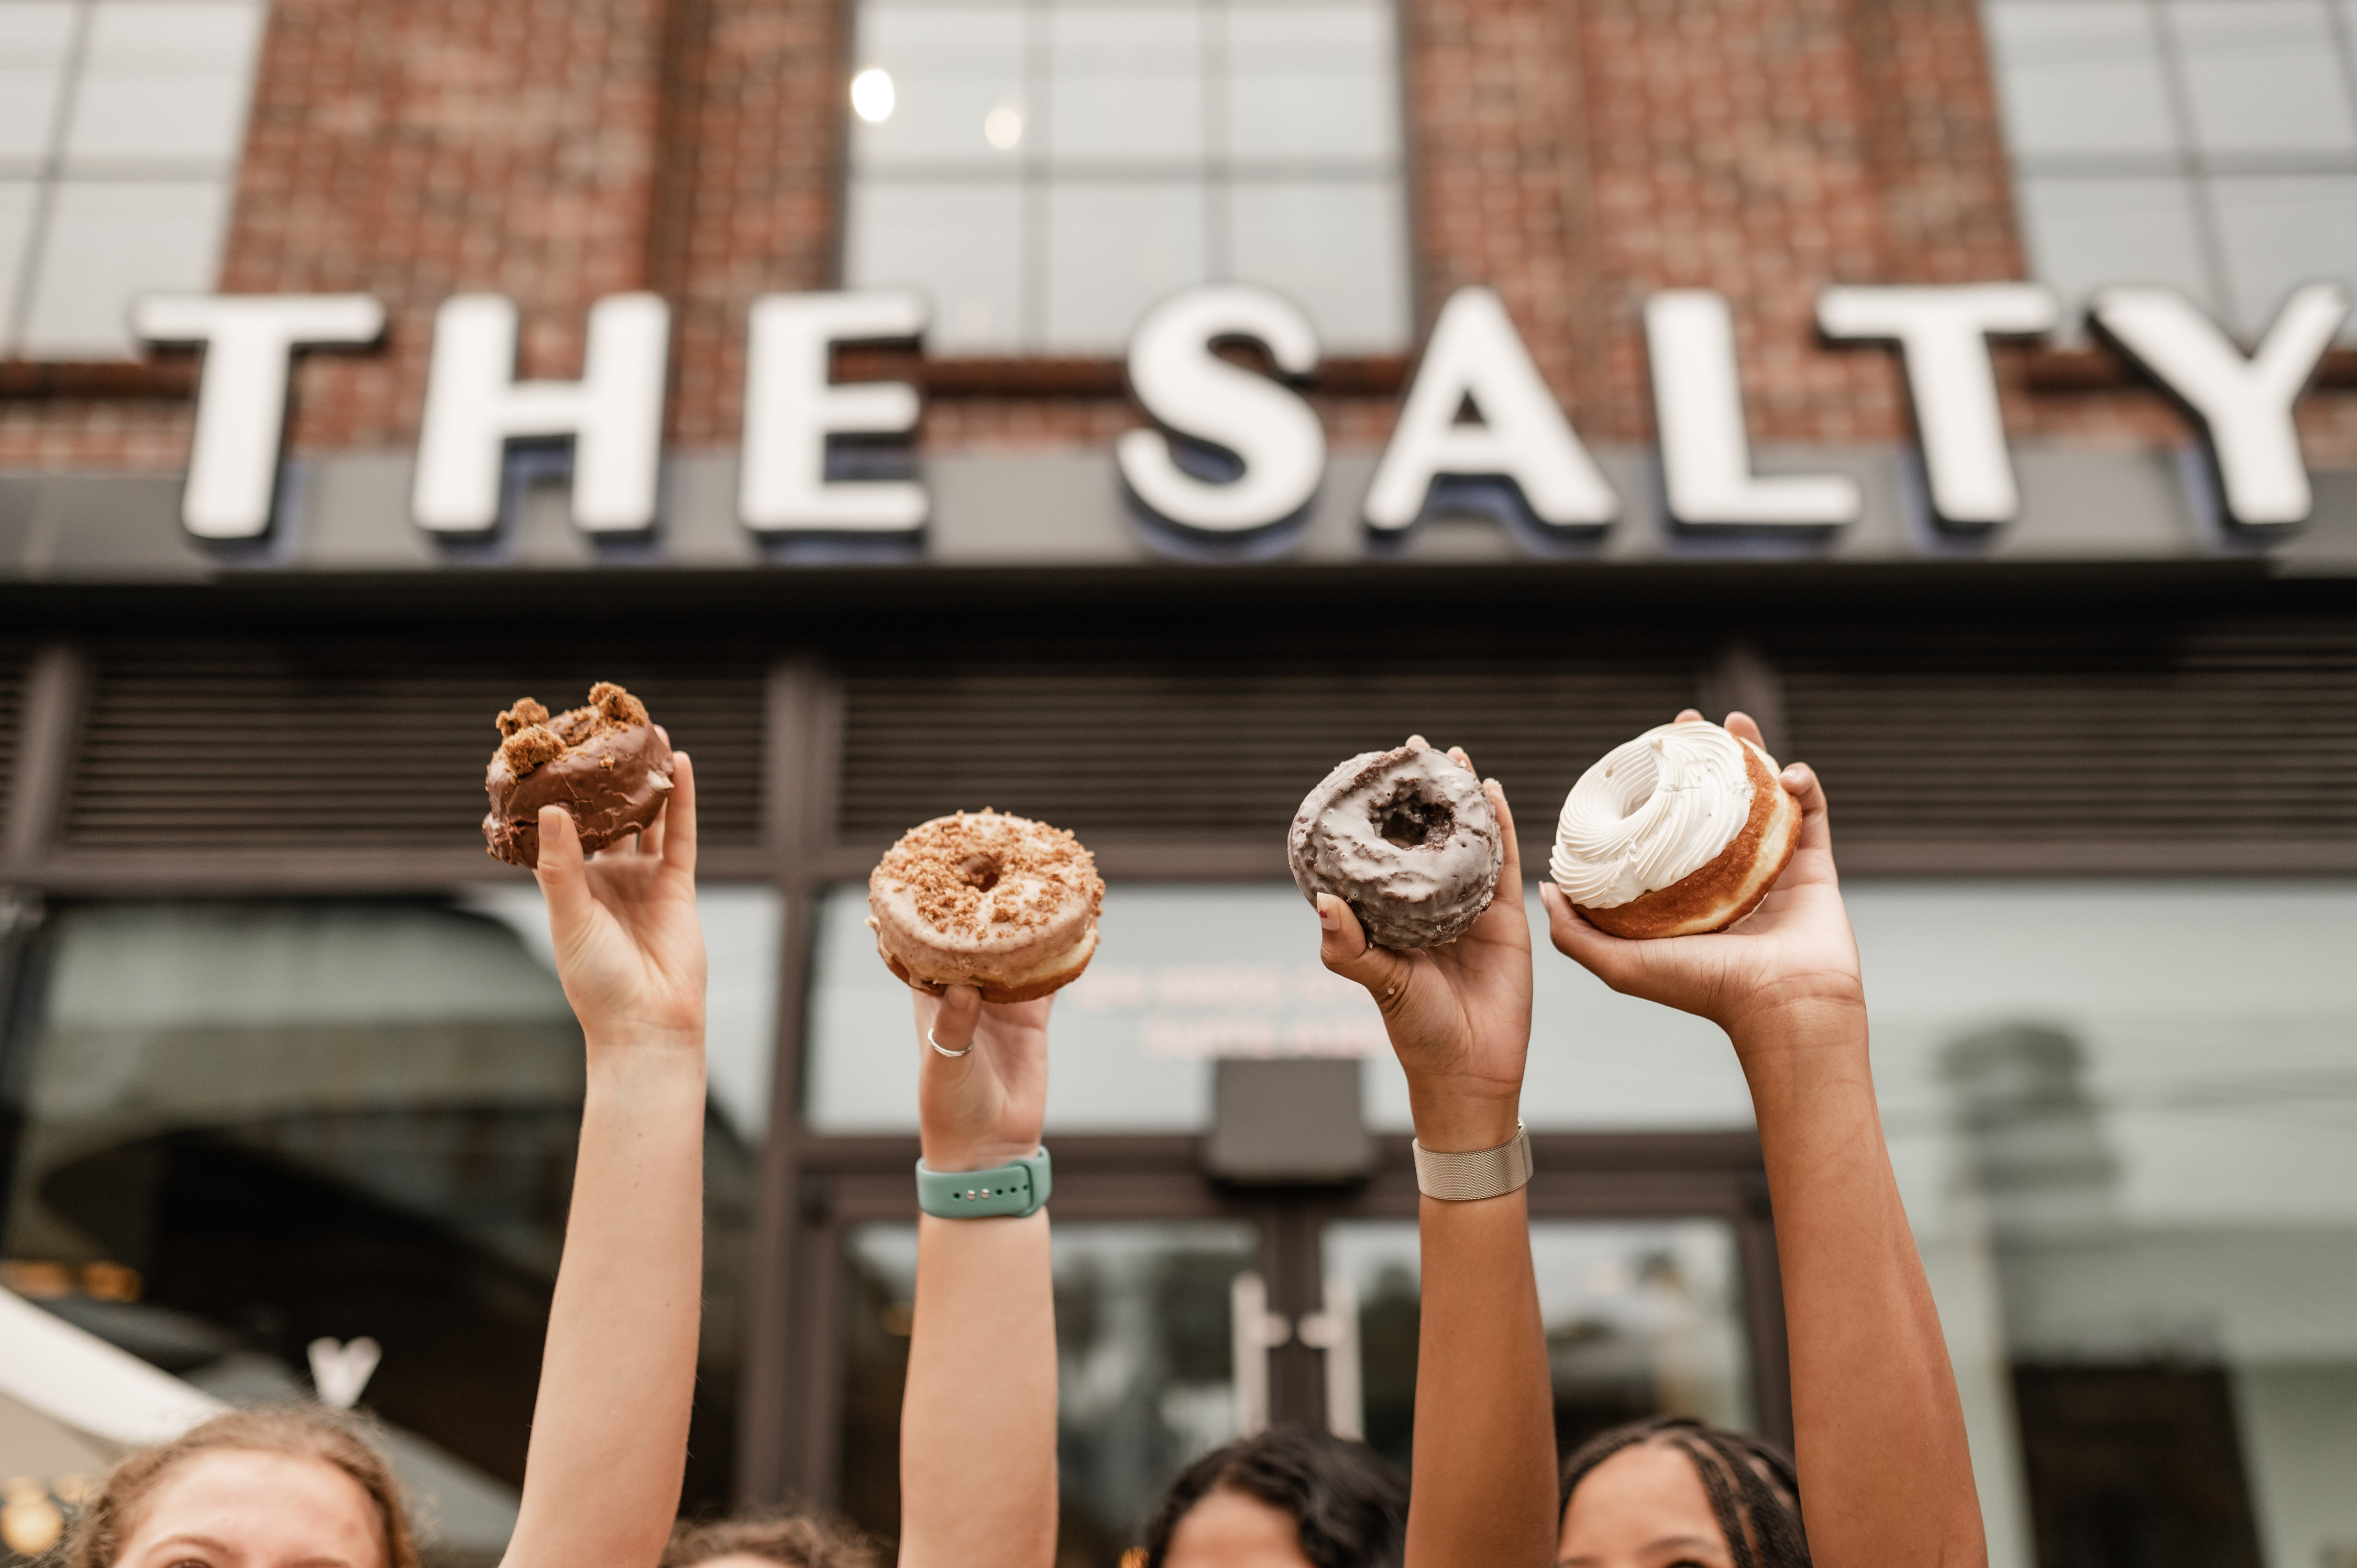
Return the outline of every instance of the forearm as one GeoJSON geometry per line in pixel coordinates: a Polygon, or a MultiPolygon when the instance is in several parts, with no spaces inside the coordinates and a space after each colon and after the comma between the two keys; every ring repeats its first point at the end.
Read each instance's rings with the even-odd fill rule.
{"type": "Polygon", "coordinates": [[[909,1568],[1043,1568],[1054,1560],[1057,1530],[1056,1358],[1048,1215],[1044,1210],[1028,1217],[969,1219],[920,1217],[915,1312],[901,1429],[902,1529],[899,1561],[909,1568]]]}
{"type": "Polygon", "coordinates": [[[657,1560],[677,1512],[694,1380],[700,1309],[705,1079],[701,1051],[640,1049],[592,1051],[574,1190],[534,1414],[520,1520],[506,1561],[511,1568],[646,1568],[657,1560]]]}
{"type": "Polygon", "coordinates": [[[1751,1088],[1772,1199],[1789,1340],[1797,1456],[1813,1558],[1823,1568],[1896,1568],[1904,1563],[1978,1563],[1986,1555],[1960,1404],[1938,1316],[1890,1166],[1874,1094],[1862,1007],[1831,1005],[1783,1015],[1736,1036],[1751,1088]]]}
{"type": "Polygon", "coordinates": [[[1555,1485],[1551,1385],[1530,1250],[1526,1193],[1520,1191],[1471,1203],[1420,1199],[1421,1302],[1411,1508],[1405,1548],[1408,1568],[1544,1564],[1554,1560],[1555,1485]]]}

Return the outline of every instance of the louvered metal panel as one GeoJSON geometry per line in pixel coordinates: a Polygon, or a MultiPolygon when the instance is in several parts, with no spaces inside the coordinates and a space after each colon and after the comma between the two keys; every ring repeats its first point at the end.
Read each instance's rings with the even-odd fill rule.
{"type": "Polygon", "coordinates": [[[1265,663],[1070,660],[857,664],[846,671],[838,827],[845,839],[874,840],[951,810],[996,806],[1081,831],[1154,836],[1255,835],[1277,842],[1303,796],[1337,761],[1360,751],[1397,745],[1414,730],[1440,745],[1458,744],[1518,801],[1523,837],[1544,832],[1572,780],[1603,750],[1694,701],[1697,660],[1690,652],[1668,650],[1620,658],[1271,660],[1265,663]]]}
{"type": "Polygon", "coordinates": [[[765,678],[758,661],[639,658],[602,652],[447,650],[376,644],[321,646],[154,645],[96,650],[62,832],[67,846],[82,850],[388,847],[455,847],[479,841],[483,769],[498,737],[492,722],[498,711],[528,693],[556,708],[577,704],[594,680],[615,679],[630,688],[697,762],[702,832],[708,842],[746,843],[759,837],[765,678]]]}
{"type": "Polygon", "coordinates": [[[2036,630],[1956,627],[1823,632],[1771,647],[1782,678],[1792,755],[1814,764],[1826,782],[1841,839],[2130,843],[2349,843],[2357,838],[2357,625],[2341,623],[2036,630]]]}
{"type": "Polygon", "coordinates": [[[27,679],[29,670],[29,656],[23,649],[0,649],[0,803],[12,799],[17,763],[22,751],[22,731],[27,679]]]}

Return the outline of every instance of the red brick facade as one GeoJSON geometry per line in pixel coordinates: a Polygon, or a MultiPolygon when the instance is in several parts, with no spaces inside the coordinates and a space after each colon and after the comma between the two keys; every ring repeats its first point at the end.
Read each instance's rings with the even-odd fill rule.
{"type": "MultiPolygon", "coordinates": [[[[2005,153],[1975,0],[1407,0],[1403,38],[1420,319],[1467,283],[1496,286],[1583,434],[1599,443],[1646,439],[1652,415],[1638,312],[1653,289],[1708,285],[1732,299],[1754,436],[1765,441],[1895,441],[1907,432],[1901,382],[1888,351],[1819,346],[1813,301],[1827,282],[1958,282],[2022,275],[2005,153]]],[[[737,440],[746,307],[761,292],[825,287],[835,276],[847,16],[842,0],[276,0],[264,48],[221,285],[235,292],[367,290],[387,302],[392,324],[382,353],[313,356],[300,374],[293,434],[296,449],[402,448],[414,441],[435,305],[464,288],[507,292],[524,310],[527,373],[576,374],[585,308],[601,294],[651,286],[675,306],[672,439],[683,449],[728,448],[737,440]]],[[[0,396],[0,467],[172,469],[183,462],[190,419],[186,396],[162,384],[144,398],[0,396]]],[[[2100,359],[2006,353],[2009,423],[2021,435],[2146,445],[2183,438],[2180,417],[2100,359]]],[[[1136,415],[1101,392],[1042,396],[968,389],[932,400],[925,439],[939,450],[1106,441],[1136,415]]],[[[2311,396],[2304,418],[2315,461],[2357,462],[2357,399],[2336,388],[2311,396]]],[[[1351,394],[1321,401],[1337,445],[1364,446],[1385,433],[1394,398],[1351,394]]]]}

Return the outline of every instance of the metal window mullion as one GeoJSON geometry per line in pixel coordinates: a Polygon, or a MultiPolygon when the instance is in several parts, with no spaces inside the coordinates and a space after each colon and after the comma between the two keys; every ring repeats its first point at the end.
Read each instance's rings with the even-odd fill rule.
{"type": "Polygon", "coordinates": [[[1202,72],[1203,153],[1198,169],[1204,216],[1204,259],[1209,278],[1226,282],[1234,278],[1229,145],[1227,134],[1230,7],[1225,0],[1204,0],[1200,7],[1200,68],[1202,72]]]}
{"type": "Polygon", "coordinates": [[[1028,114],[1018,175],[1017,350],[1036,350],[1045,346],[1049,200],[1050,194],[1047,139],[1052,133],[1051,8],[1049,0],[1028,0],[1023,12],[1025,29],[1023,92],[1028,114]]]}
{"type": "Polygon", "coordinates": [[[65,58],[60,65],[59,88],[28,214],[14,298],[8,302],[6,318],[0,325],[0,355],[18,355],[29,323],[29,312],[41,267],[58,185],[63,175],[67,136],[78,102],[96,0],[76,0],[65,58]]]}
{"type": "Polygon", "coordinates": [[[2233,313],[2232,280],[2211,194],[2211,180],[2192,112],[2190,81],[2186,77],[2183,52],[2169,0],[2147,0],[2163,57],[2163,77],[2172,121],[2185,163],[2184,179],[2193,205],[2200,259],[2209,281],[2213,311],[2230,319],[2233,313]]]}

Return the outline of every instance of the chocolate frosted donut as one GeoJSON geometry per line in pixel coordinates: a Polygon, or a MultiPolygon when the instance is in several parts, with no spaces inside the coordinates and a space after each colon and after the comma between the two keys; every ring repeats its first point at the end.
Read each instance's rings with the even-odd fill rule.
{"type": "Polygon", "coordinates": [[[544,705],[527,696],[496,720],[503,740],[487,768],[486,785],[490,809],[482,824],[490,855],[521,866],[536,867],[539,848],[537,816],[542,806],[561,805],[574,818],[585,854],[603,849],[651,825],[661,812],[672,788],[672,750],[640,703],[618,684],[599,682],[589,693],[588,704],[552,717],[544,705]]]}
{"type": "Polygon", "coordinates": [[[952,984],[974,984],[987,1003],[1034,1001],[1079,978],[1094,952],[1103,887],[1090,854],[1071,833],[1026,819],[987,811],[936,818],[911,830],[887,853],[870,877],[870,926],[877,933],[879,955],[899,979],[936,995],[952,984]]]}
{"type": "Polygon", "coordinates": [[[1502,864],[1502,843],[1497,818],[1475,775],[1442,752],[1414,745],[1391,751],[1362,754],[1340,764],[1302,802],[1287,836],[1291,873],[1307,897],[1329,892],[1350,903],[1371,940],[1394,950],[1420,949],[1454,941],[1490,907],[1502,864]]]}

